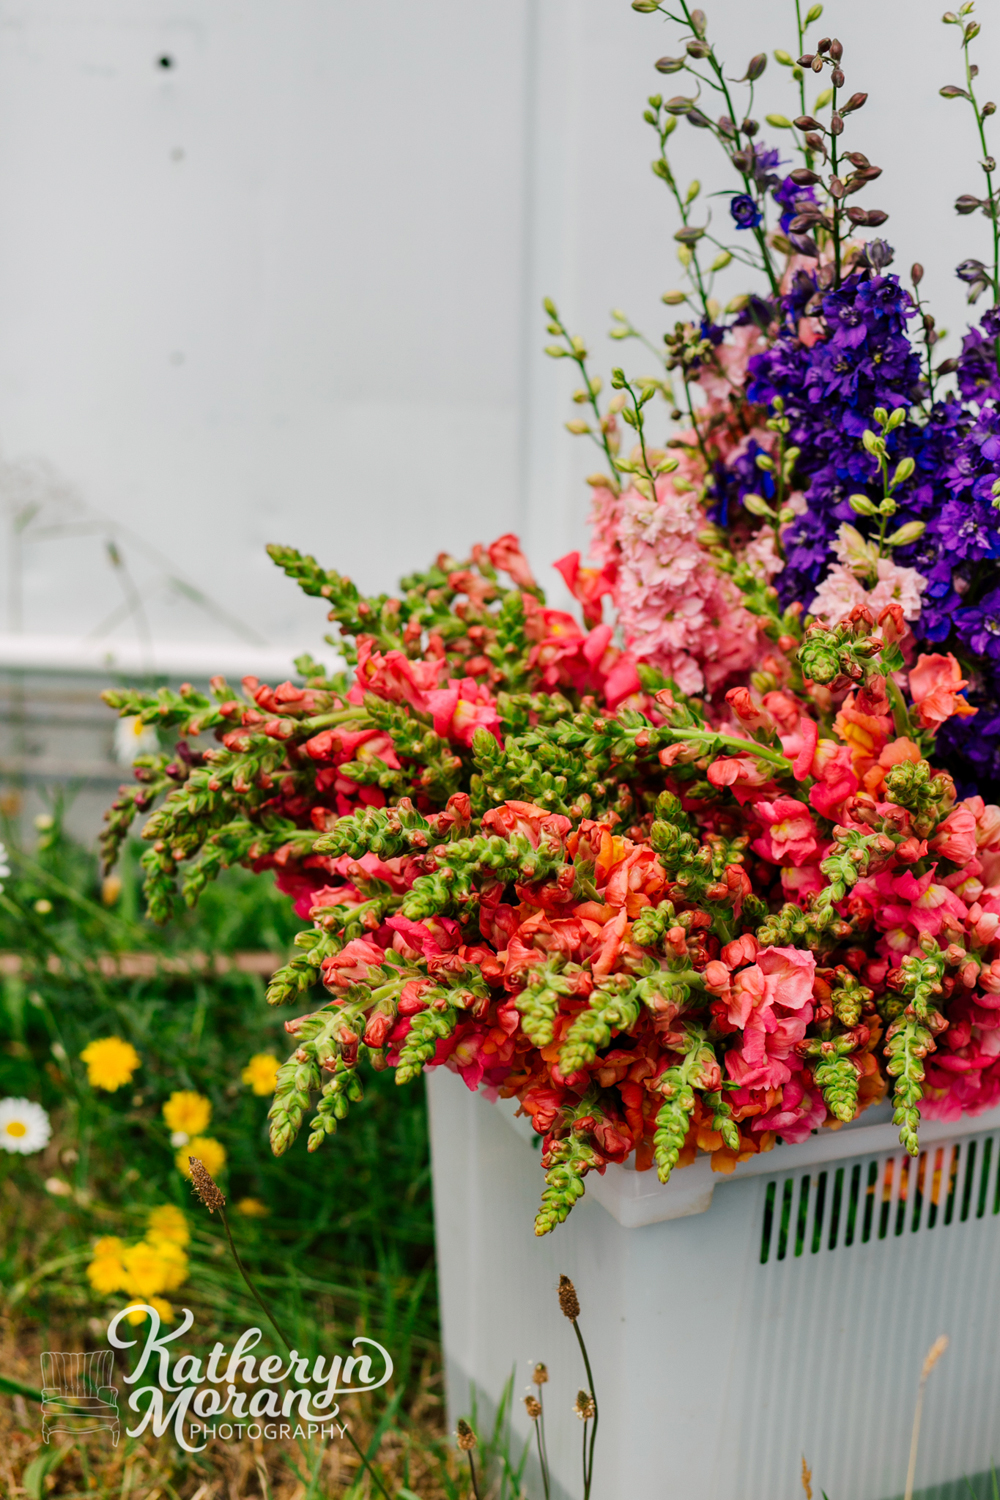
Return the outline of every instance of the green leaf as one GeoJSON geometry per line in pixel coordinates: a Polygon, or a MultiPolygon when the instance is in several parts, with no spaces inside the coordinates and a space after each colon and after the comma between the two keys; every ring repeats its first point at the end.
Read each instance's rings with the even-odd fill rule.
{"type": "Polygon", "coordinates": [[[42,1500],[46,1493],[45,1484],[46,1477],[59,1466],[76,1445],[74,1441],[60,1449],[47,1451],[39,1455],[25,1468],[22,1478],[22,1485],[30,1500],[42,1500]]]}
{"type": "Polygon", "coordinates": [[[20,1395],[41,1404],[43,1398],[42,1392],[20,1382],[12,1378],[0,1375],[0,1393],[11,1395],[20,1395]]]}

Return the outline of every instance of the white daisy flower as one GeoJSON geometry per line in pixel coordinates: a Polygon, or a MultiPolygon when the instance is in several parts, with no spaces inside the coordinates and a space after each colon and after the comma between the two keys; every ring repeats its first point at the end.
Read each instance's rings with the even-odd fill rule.
{"type": "Polygon", "coordinates": [[[139,715],[122,717],[115,726],[114,739],[115,756],[119,764],[126,766],[132,765],[139,756],[155,753],[159,748],[159,738],[155,727],[144,723],[139,715]]]}
{"type": "Polygon", "coordinates": [[[29,1154],[42,1150],[51,1138],[51,1126],[47,1112],[38,1104],[25,1098],[0,1098],[0,1148],[12,1153],[29,1154]]]}

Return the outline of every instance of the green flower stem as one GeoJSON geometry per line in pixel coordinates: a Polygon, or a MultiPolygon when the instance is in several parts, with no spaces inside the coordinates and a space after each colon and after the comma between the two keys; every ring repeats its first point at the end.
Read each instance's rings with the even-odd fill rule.
{"type": "Polygon", "coordinates": [[[573,1318],[572,1323],[579,1345],[585,1366],[589,1391],[594,1403],[593,1425],[590,1433],[589,1454],[586,1443],[586,1430],[584,1434],[584,1493],[583,1500],[589,1500],[591,1490],[594,1452],[599,1415],[595,1386],[586,1345],[577,1320],[573,1318]]]}
{"type": "MultiPolygon", "coordinates": [[[[254,1299],[264,1313],[287,1352],[291,1355],[293,1347],[254,1285],[237,1250],[224,1206],[220,1206],[219,1210],[233,1259],[243,1280],[254,1299]]],[[[388,1491],[354,1437],[349,1425],[344,1423],[345,1432],[360,1461],[379,1491],[387,1500],[391,1500],[388,1491]]]]}
{"type": "Polygon", "coordinates": [[[916,737],[905,701],[899,688],[892,676],[888,675],[885,679],[886,690],[892,710],[895,732],[898,737],[906,737],[912,740],[916,737]]]}
{"type": "Polygon", "coordinates": [[[538,1399],[541,1410],[540,1414],[535,1424],[537,1441],[544,1493],[544,1500],[550,1500],[550,1481],[548,1457],[544,1431],[544,1404],[542,1394],[542,1387],[538,1385],[538,1399]]]}
{"type": "MultiPolygon", "coordinates": [[[[675,200],[683,225],[688,227],[690,206],[685,195],[681,194],[666,154],[665,145],[668,135],[660,126],[658,110],[656,128],[659,141],[660,157],[663,168],[662,179],[667,185],[675,200]]],[[[697,257],[697,246],[691,246],[692,261],[685,269],[690,277],[693,266],[693,277],[702,306],[703,315],[708,318],[708,298],[697,257]]]]}
{"type": "MultiPolygon", "coordinates": [[[[1000,219],[993,197],[992,171],[984,168],[987,182],[987,193],[991,208],[990,218],[992,227],[993,249],[993,282],[994,306],[1000,301],[1000,219]]],[[[963,27],[963,50],[966,73],[966,88],[973,106],[984,160],[991,160],[987,145],[982,113],[975,96],[973,71],[969,53],[970,42],[973,38],[968,36],[963,27]]],[[[998,367],[1000,369],[1000,340],[997,341],[998,367]]]]}
{"type": "Polygon", "coordinates": [[[671,733],[677,741],[708,741],[724,749],[734,751],[738,754],[745,754],[773,765],[788,775],[794,774],[792,764],[783,753],[761,745],[755,741],[739,739],[734,736],[722,735],[713,730],[683,727],[661,726],[659,732],[671,733]]]}
{"type": "MultiPolygon", "coordinates": [[[[707,60],[715,76],[714,80],[703,76],[688,65],[687,69],[699,82],[706,83],[724,96],[729,117],[733,122],[735,137],[735,149],[739,149],[741,130],[722,67],[715,55],[714,47],[709,46],[707,60]]],[[[772,294],[778,296],[780,289],[779,279],[775,272],[763,227],[757,224],[752,231],[761,254],[763,269],[768,278],[772,294]]],[[[697,37],[699,33],[693,22],[690,8],[686,0],[680,0],[683,17],[677,15],[661,5],[657,7],[667,18],[678,24],[686,24],[697,37]]],[[[756,201],[761,202],[755,184],[748,173],[739,168],[745,192],[756,201]]],[[[731,154],[717,126],[708,121],[710,127],[731,159],[731,154]]],[[[752,146],[752,140],[748,136],[748,143],[752,146]]],[[[753,90],[751,86],[751,103],[753,90]]]]}
{"type": "Polygon", "coordinates": [[[569,356],[578,367],[586,394],[596,422],[599,436],[594,435],[594,441],[602,447],[613,476],[617,478],[618,468],[605,429],[596,395],[586,368],[586,353],[579,350],[557,312],[553,303],[547,299],[545,305],[545,310],[554,325],[558,326],[561,335],[567,343],[569,356]]]}
{"type": "Polygon", "coordinates": [[[697,443],[707,470],[711,472],[712,464],[695,413],[690,387],[688,382],[686,369],[682,366],[681,374],[685,395],[685,400],[689,416],[696,435],[697,443]]]}
{"type": "MultiPolygon", "coordinates": [[[[834,256],[834,290],[841,285],[841,198],[834,198],[832,212],[834,256]]],[[[838,154],[837,149],[838,137],[831,128],[830,136],[831,146],[830,162],[832,175],[838,177],[838,154]]],[[[832,88],[831,119],[837,108],[837,89],[835,84],[832,88]]]]}

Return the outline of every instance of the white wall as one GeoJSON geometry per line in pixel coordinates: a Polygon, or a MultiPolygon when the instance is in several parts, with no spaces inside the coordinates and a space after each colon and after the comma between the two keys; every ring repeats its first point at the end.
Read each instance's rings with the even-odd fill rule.
{"type": "MultiPolygon", "coordinates": [[[[561,430],[571,373],[544,360],[540,299],[547,291],[608,364],[617,354],[603,340],[609,307],[623,305],[657,337],[671,317],[657,298],[678,280],[670,203],[650,172],[651,134],[640,118],[646,93],[675,84],[652,71],[653,58],[676,49],[676,27],[632,11],[627,0],[506,0],[490,7],[451,0],[187,0],[0,0],[0,501],[42,505],[24,532],[24,629],[87,634],[127,596],[128,580],[108,565],[102,543],[113,528],[158,637],[232,636],[164,580],[179,574],[270,643],[314,644],[323,615],[278,575],[261,550],[269,539],[295,543],[374,587],[450,548],[519,528],[539,567],[582,539],[590,456],[561,430]],[[134,548],[120,527],[132,528],[162,559],[134,548]]],[[[840,0],[823,19],[845,41],[848,83],[873,95],[849,137],[886,171],[864,201],[886,208],[900,268],[923,259],[930,293],[952,329],[964,313],[953,265],[986,247],[986,221],[954,218],[953,196],[980,187],[968,107],[937,97],[939,84],[961,81],[953,32],[940,26],[940,0],[840,0]]],[[[754,51],[793,45],[790,0],[717,0],[708,16],[737,77],[754,51]]],[[[682,123],[676,135],[679,174],[728,188],[729,172],[704,135],[682,123]]],[[[1000,93],[999,0],[982,0],[984,94],[1000,93]]],[[[788,73],[770,64],[755,109],[794,112],[788,73]]],[[[7,562],[7,622],[17,613],[7,562]]]]}

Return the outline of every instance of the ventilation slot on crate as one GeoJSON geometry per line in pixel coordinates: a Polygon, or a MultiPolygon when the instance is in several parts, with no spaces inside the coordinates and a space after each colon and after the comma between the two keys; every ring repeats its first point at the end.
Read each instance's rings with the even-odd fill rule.
{"type": "Polygon", "coordinates": [[[929,1147],[913,1159],[904,1153],[843,1163],[768,1181],[765,1194],[760,1250],[761,1264],[785,1261],[840,1248],[934,1230],[960,1222],[1000,1215],[1000,1142],[994,1135],[929,1147]]]}

